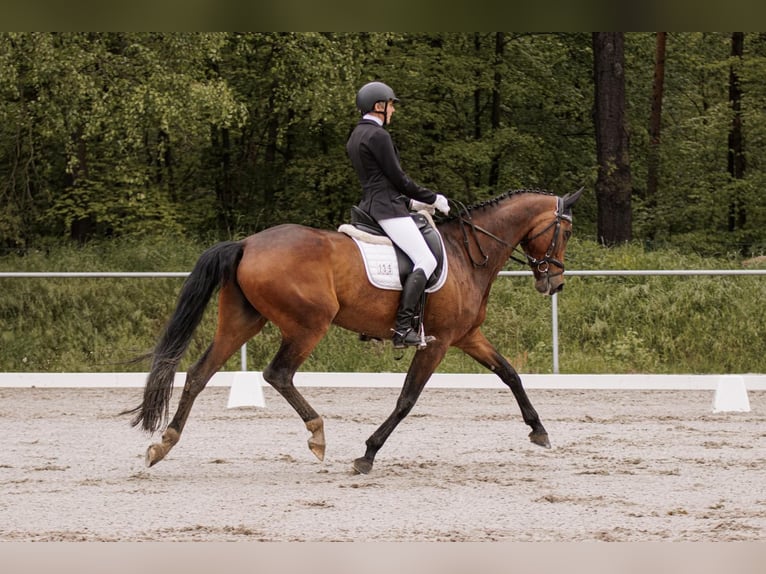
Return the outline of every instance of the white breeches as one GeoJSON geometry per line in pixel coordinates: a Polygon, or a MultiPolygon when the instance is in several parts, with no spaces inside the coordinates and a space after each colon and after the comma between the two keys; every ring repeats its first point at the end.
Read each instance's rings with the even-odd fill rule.
{"type": "Polygon", "coordinates": [[[377,221],[391,240],[403,251],[408,255],[413,262],[413,270],[422,269],[428,279],[437,267],[437,262],[416,224],[411,217],[401,217],[381,220],[377,221]]]}

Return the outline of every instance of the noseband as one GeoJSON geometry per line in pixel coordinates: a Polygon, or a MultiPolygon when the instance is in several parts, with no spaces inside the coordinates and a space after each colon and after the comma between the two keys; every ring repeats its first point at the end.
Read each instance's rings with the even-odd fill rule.
{"type": "Polygon", "coordinates": [[[561,229],[561,221],[564,220],[572,223],[572,216],[566,213],[565,214],[563,198],[557,197],[557,208],[555,214],[555,219],[543,229],[531,237],[527,237],[520,242],[524,248],[524,253],[530,266],[537,269],[539,273],[548,274],[552,265],[561,269],[561,272],[549,274],[553,276],[564,274],[564,263],[553,257],[551,257],[557,246],[561,229]],[[540,259],[533,257],[526,251],[526,247],[530,242],[548,232],[552,228],[554,228],[551,242],[544,256],[540,259]]]}

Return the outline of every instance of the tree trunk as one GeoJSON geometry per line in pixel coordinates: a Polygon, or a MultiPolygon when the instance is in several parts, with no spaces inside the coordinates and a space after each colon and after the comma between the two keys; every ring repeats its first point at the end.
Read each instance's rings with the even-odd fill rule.
{"type": "MultiPolygon", "coordinates": [[[[649,146],[647,184],[645,195],[645,207],[648,211],[651,220],[656,205],[656,197],[658,189],[660,159],[659,150],[661,135],[661,116],[664,87],[665,57],[667,32],[656,32],[656,46],[654,76],[649,131],[650,139],[649,146]]],[[[647,234],[652,239],[656,230],[654,225],[650,225],[647,234]]]]}
{"type": "Polygon", "coordinates": [[[631,179],[629,156],[629,140],[625,118],[624,33],[598,32],[592,35],[594,58],[595,111],[594,119],[597,151],[598,171],[596,190],[598,213],[597,231],[599,240],[607,246],[632,240],[631,179]]]}
{"type": "MultiPolygon", "coordinates": [[[[483,107],[482,102],[483,92],[480,81],[480,72],[477,68],[474,73],[475,73],[477,87],[474,90],[473,95],[474,99],[473,112],[473,136],[475,141],[480,141],[483,135],[482,124],[482,111],[483,107]]],[[[478,189],[482,187],[483,180],[481,171],[478,167],[473,170],[473,180],[472,185],[466,185],[467,189],[478,189]]],[[[481,56],[482,50],[481,33],[477,32],[473,34],[474,48],[477,56],[481,56]]],[[[470,201],[473,201],[474,192],[470,190],[468,196],[470,201]]]]}
{"type": "MultiPolygon", "coordinates": [[[[495,56],[492,97],[491,110],[491,127],[493,131],[498,130],[500,126],[501,94],[502,75],[500,71],[499,67],[504,58],[504,53],[505,37],[503,32],[497,32],[495,36],[495,56]]],[[[491,161],[488,186],[494,191],[497,191],[497,187],[499,182],[500,168],[500,152],[494,154],[491,161]]]]}
{"type": "MultiPolygon", "coordinates": [[[[71,136],[76,150],[77,162],[71,173],[67,173],[66,179],[68,186],[74,189],[80,180],[87,181],[89,177],[88,150],[83,134],[84,130],[83,126],[79,126],[71,136]]],[[[80,243],[84,243],[94,234],[96,226],[96,222],[91,214],[86,214],[72,220],[69,232],[70,238],[80,243]]]]}
{"type": "MultiPolygon", "coordinates": [[[[732,110],[732,123],[728,138],[728,170],[732,179],[743,179],[745,171],[745,157],[743,149],[743,142],[741,108],[742,91],[736,65],[733,63],[730,68],[729,87],[729,98],[732,110]]],[[[735,196],[730,202],[729,209],[728,231],[733,231],[744,226],[746,222],[746,213],[745,208],[741,203],[740,198],[735,196]]],[[[732,37],[732,59],[742,60],[744,45],[744,32],[733,32],[732,37]]]]}

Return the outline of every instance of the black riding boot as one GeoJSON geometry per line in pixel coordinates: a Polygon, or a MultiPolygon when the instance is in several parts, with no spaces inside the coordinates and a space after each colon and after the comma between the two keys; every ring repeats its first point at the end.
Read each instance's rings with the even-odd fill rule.
{"type": "Polygon", "coordinates": [[[413,324],[416,310],[426,286],[427,278],[423,270],[418,269],[408,275],[404,283],[399,305],[397,312],[393,338],[393,348],[400,349],[409,346],[418,346],[423,344],[417,330],[413,324]]]}

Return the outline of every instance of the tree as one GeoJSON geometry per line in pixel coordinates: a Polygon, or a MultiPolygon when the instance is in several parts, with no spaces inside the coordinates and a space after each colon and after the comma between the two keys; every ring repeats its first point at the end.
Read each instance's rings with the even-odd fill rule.
{"type": "MultiPolygon", "coordinates": [[[[647,184],[645,194],[645,208],[649,214],[651,220],[656,204],[656,198],[659,180],[660,158],[659,150],[661,135],[662,102],[664,93],[665,59],[667,32],[656,32],[656,42],[653,85],[649,128],[649,145],[647,163],[647,184]]],[[[654,226],[651,226],[648,231],[649,238],[653,236],[654,226]]]]}
{"type": "Polygon", "coordinates": [[[594,117],[598,172],[596,191],[598,207],[598,240],[607,245],[611,245],[632,240],[631,177],[629,155],[629,139],[626,121],[624,62],[624,33],[599,32],[592,35],[594,63],[595,111],[594,117]]]}
{"type": "Polygon", "coordinates": [[[323,227],[336,226],[358,196],[358,184],[345,152],[345,140],[355,119],[354,96],[361,82],[363,56],[379,57],[386,47],[386,34],[286,33],[232,33],[219,68],[220,74],[248,110],[248,122],[230,133],[215,133],[210,150],[210,169],[215,179],[219,208],[219,225],[230,235],[243,230],[250,232],[286,221],[323,227]]]}
{"type": "Polygon", "coordinates": [[[402,153],[402,165],[419,182],[466,204],[515,188],[536,187],[563,194],[584,185],[597,190],[578,205],[577,228],[580,235],[615,244],[633,238],[709,253],[763,253],[766,248],[766,103],[766,34],[709,32],[666,33],[670,57],[662,59],[665,33],[618,34],[502,32],[380,33],[107,33],[0,33],[0,248],[16,249],[52,241],[167,232],[200,233],[204,238],[241,236],[286,221],[336,228],[359,196],[358,182],[345,154],[345,140],[356,119],[353,95],[364,82],[378,78],[392,85],[402,100],[390,129],[402,153]]]}
{"type": "MultiPolygon", "coordinates": [[[[733,32],[732,37],[731,53],[733,62],[730,67],[729,84],[729,99],[732,111],[732,122],[728,137],[728,149],[727,160],[728,172],[733,180],[742,180],[745,175],[745,155],[743,149],[742,114],[742,92],[738,70],[744,51],[744,32],[733,32]]],[[[732,232],[745,226],[746,220],[746,210],[740,199],[736,196],[731,199],[729,206],[728,231],[732,232]]]]}
{"type": "Polygon", "coordinates": [[[196,180],[199,158],[188,151],[198,149],[208,136],[211,126],[236,125],[244,120],[243,110],[232,98],[228,86],[207,74],[207,61],[215,59],[226,36],[221,34],[71,33],[22,33],[0,35],[0,85],[6,86],[0,106],[0,123],[11,137],[0,142],[0,175],[17,174],[3,192],[9,199],[9,225],[0,227],[3,242],[24,246],[40,235],[81,240],[104,235],[179,230],[197,217],[197,211],[186,209],[181,215],[177,202],[187,206],[206,193],[204,189],[182,190],[188,180],[196,180]]]}

